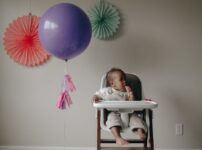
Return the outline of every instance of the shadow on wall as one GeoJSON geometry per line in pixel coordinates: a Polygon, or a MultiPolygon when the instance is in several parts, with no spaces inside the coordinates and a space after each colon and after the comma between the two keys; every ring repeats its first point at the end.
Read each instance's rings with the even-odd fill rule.
{"type": "Polygon", "coordinates": [[[147,70],[161,69],[162,63],[163,63],[163,59],[161,51],[161,45],[159,44],[160,42],[153,40],[151,36],[151,38],[138,35],[134,35],[133,37],[129,37],[127,40],[127,46],[123,52],[122,50],[122,55],[124,58],[126,64],[124,65],[137,68],[147,70]]]}
{"type": "MultiPolygon", "coordinates": [[[[184,125],[184,136],[192,136],[192,140],[193,139],[199,143],[202,140],[201,135],[202,133],[201,126],[200,122],[202,122],[201,113],[200,111],[201,103],[199,99],[196,97],[200,97],[202,96],[201,93],[195,94],[188,88],[181,88],[184,90],[178,90],[173,87],[172,89],[171,87],[166,90],[166,91],[170,91],[165,93],[165,94],[167,98],[170,102],[168,103],[172,104],[172,111],[176,112],[175,113],[175,117],[176,115],[179,120],[175,123],[183,123],[184,125]],[[198,103],[198,105],[195,104],[198,103]]],[[[191,86],[189,85],[188,85],[186,86],[191,86]]]]}
{"type": "MultiPolygon", "coordinates": [[[[123,69],[132,70],[143,70],[147,72],[154,73],[160,70],[165,69],[164,55],[162,51],[162,47],[161,42],[156,40],[152,37],[141,35],[134,34],[123,37],[121,41],[120,40],[116,42],[116,41],[112,43],[110,41],[110,45],[106,40],[106,45],[101,47],[96,47],[95,51],[91,53],[91,60],[88,60],[92,63],[93,62],[96,70],[94,70],[99,72],[100,68],[106,67],[106,66],[110,68],[109,66],[113,67],[119,67],[123,69]]],[[[124,35],[124,30],[122,29],[121,33],[117,33],[117,37],[122,35],[123,33],[124,35]]],[[[100,42],[100,43],[105,44],[105,40],[104,42],[100,42]]]]}
{"type": "Polygon", "coordinates": [[[91,47],[95,49],[90,55],[91,58],[88,63],[93,63],[95,68],[94,67],[94,71],[100,71],[100,68],[105,68],[103,67],[111,68],[108,66],[115,67],[119,67],[123,69],[127,68],[127,70],[143,70],[147,72],[155,73],[155,70],[160,70],[165,68],[164,59],[165,55],[162,50],[163,50],[162,41],[160,41],[154,37],[151,36],[151,34],[147,34],[143,33],[144,34],[137,33],[133,31],[130,33],[126,33],[126,29],[125,31],[126,26],[124,25],[125,19],[122,12],[120,10],[121,22],[120,26],[118,30],[113,37],[110,38],[106,40],[100,40],[96,42],[96,46],[95,47],[91,47]]]}
{"type": "MultiPolygon", "coordinates": [[[[124,66],[124,68],[129,68],[131,71],[134,67],[137,68],[151,69],[157,68],[161,69],[163,61],[161,49],[162,49],[162,46],[160,45],[161,41],[157,41],[152,37],[145,36],[143,35],[131,34],[125,37],[128,39],[124,39],[123,43],[120,43],[121,45],[115,48],[108,51],[108,55],[113,57],[114,56],[115,56],[112,60],[111,64],[120,64],[120,66],[124,66]]],[[[124,31],[125,25],[125,19],[123,14],[119,7],[118,9],[120,14],[120,26],[117,32],[110,38],[103,41],[110,42],[116,40],[121,37],[125,34],[125,29],[124,31]]],[[[119,43],[115,44],[118,45],[118,44],[119,43]]]]}

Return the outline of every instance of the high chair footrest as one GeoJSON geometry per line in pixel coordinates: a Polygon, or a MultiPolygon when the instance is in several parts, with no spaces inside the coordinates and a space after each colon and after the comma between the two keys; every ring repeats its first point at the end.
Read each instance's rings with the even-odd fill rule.
{"type": "MultiPolygon", "coordinates": [[[[145,141],[146,140],[134,139],[127,139],[128,143],[144,143],[145,141]]],[[[112,139],[101,139],[101,143],[116,143],[116,141],[112,139]]]]}

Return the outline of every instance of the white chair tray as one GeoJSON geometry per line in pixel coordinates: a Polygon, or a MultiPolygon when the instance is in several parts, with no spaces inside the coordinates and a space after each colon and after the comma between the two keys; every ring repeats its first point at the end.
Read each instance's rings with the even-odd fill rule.
{"type": "Polygon", "coordinates": [[[128,109],[129,110],[136,110],[149,109],[153,109],[157,107],[159,105],[156,102],[152,101],[143,100],[129,101],[125,101],[109,100],[102,100],[102,101],[98,103],[94,103],[93,106],[97,109],[106,109],[115,111],[115,110],[119,111],[123,111],[128,109]]]}

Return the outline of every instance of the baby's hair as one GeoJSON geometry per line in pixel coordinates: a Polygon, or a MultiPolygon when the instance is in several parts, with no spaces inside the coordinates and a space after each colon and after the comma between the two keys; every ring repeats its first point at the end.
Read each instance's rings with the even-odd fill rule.
{"type": "Polygon", "coordinates": [[[119,68],[114,68],[116,67],[112,68],[106,73],[107,84],[109,87],[110,83],[110,79],[111,81],[110,75],[111,73],[118,72],[121,74],[121,78],[126,81],[126,75],[124,71],[119,68]]]}

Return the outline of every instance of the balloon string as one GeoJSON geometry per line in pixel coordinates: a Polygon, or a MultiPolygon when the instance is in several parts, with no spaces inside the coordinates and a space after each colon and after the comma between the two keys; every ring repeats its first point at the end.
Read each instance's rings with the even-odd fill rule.
{"type": "Polygon", "coordinates": [[[29,0],[29,12],[31,15],[31,0],[29,0]]]}
{"type": "Polygon", "coordinates": [[[66,127],[65,114],[65,110],[64,112],[64,148],[63,146],[64,150],[65,150],[65,146],[66,134],[66,127]]]}
{"type": "Polygon", "coordinates": [[[68,68],[68,60],[65,60],[64,75],[66,75],[68,71],[67,72],[68,68]]]}

